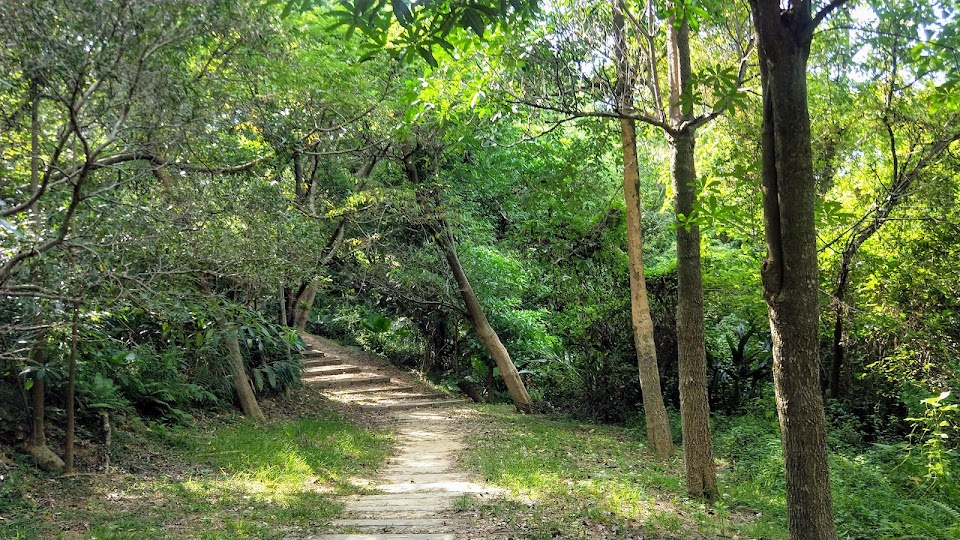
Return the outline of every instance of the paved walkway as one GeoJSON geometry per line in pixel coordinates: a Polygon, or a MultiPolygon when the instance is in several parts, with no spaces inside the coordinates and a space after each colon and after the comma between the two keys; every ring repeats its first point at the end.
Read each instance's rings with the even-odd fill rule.
{"type": "Polygon", "coordinates": [[[459,529],[453,509],[459,499],[469,494],[491,494],[497,491],[474,483],[457,468],[456,455],[464,447],[462,429],[457,429],[461,414],[456,407],[464,403],[427,388],[376,358],[312,336],[305,336],[309,358],[303,383],[321,387],[324,394],[333,399],[369,410],[381,411],[395,422],[398,452],[381,472],[374,488],[377,494],[346,497],[346,514],[331,523],[338,533],[312,536],[304,540],[454,540],[459,529]]]}

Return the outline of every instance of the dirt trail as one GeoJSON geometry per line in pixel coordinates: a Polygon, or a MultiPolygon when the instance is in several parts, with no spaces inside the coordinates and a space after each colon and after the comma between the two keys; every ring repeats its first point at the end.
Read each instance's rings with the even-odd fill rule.
{"type": "Polygon", "coordinates": [[[326,396],[341,403],[348,413],[374,414],[376,422],[389,422],[395,430],[398,453],[392,456],[371,487],[377,494],[351,496],[345,499],[345,514],[332,522],[335,532],[310,537],[304,540],[449,540],[478,538],[476,531],[467,532],[471,526],[459,519],[455,507],[464,496],[487,497],[498,495],[499,489],[478,484],[458,468],[457,455],[464,447],[470,410],[462,400],[454,399],[428,387],[411,375],[392,366],[383,359],[308,334],[303,338],[308,347],[308,361],[303,383],[319,387],[326,396]]]}

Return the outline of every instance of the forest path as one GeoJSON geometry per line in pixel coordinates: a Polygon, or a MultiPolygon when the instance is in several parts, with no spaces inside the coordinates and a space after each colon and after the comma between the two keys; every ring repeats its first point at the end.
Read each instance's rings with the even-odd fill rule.
{"type": "Polygon", "coordinates": [[[383,359],[315,336],[305,335],[309,358],[303,383],[318,386],[327,397],[342,403],[347,413],[376,414],[374,421],[388,423],[394,428],[397,453],[391,457],[371,487],[374,494],[356,495],[345,498],[345,514],[331,523],[338,533],[311,536],[304,540],[453,540],[466,537],[454,507],[465,495],[480,496],[496,494],[500,490],[475,483],[458,467],[457,456],[464,447],[466,417],[471,413],[462,400],[452,399],[426,386],[412,375],[392,366],[383,359]]]}

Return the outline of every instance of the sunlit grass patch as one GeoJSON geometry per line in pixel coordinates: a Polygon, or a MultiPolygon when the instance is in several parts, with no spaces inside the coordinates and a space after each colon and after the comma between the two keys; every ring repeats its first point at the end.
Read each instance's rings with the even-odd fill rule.
{"type": "Polygon", "coordinates": [[[51,538],[86,538],[98,540],[141,539],[181,539],[220,540],[249,538],[274,539],[305,536],[320,530],[343,508],[335,497],[362,491],[350,481],[358,476],[371,476],[390,453],[392,445],[390,434],[364,428],[332,413],[309,418],[257,424],[231,418],[180,428],[150,427],[148,432],[130,434],[130,447],[148,448],[150,455],[162,455],[165,465],[150,473],[118,474],[70,479],[36,473],[30,481],[35,489],[53,488],[72,506],[67,512],[60,506],[56,513],[38,506],[25,509],[30,514],[16,524],[0,522],[0,538],[44,539],[51,538]],[[31,524],[26,531],[20,522],[31,524]]]}
{"type": "MultiPolygon", "coordinates": [[[[476,506],[481,514],[491,514],[507,522],[525,538],[676,538],[681,539],[758,538],[777,540],[786,538],[784,459],[776,420],[772,413],[714,419],[714,442],[722,498],[710,506],[685,496],[681,449],[667,462],[655,461],[645,449],[641,430],[619,426],[600,426],[541,416],[518,416],[506,407],[482,407],[479,414],[478,431],[464,462],[491,482],[509,489],[514,497],[476,506]]],[[[897,446],[847,446],[835,450],[830,456],[835,518],[839,537],[848,540],[891,540],[903,538],[960,539],[960,503],[953,489],[935,489],[923,483],[923,461],[914,464],[897,446]]]]}
{"type": "Polygon", "coordinates": [[[662,462],[653,459],[648,452],[640,430],[614,426],[595,425],[541,416],[518,416],[506,407],[483,407],[481,415],[482,433],[476,435],[465,458],[466,465],[482,474],[486,480],[510,490],[516,499],[496,502],[483,509],[509,521],[519,530],[527,531],[524,538],[550,538],[560,530],[563,538],[629,538],[638,535],[671,538],[711,538],[750,532],[750,537],[785,538],[785,532],[779,523],[763,523],[750,508],[733,508],[725,502],[711,506],[688,498],[684,492],[684,474],[680,448],[674,457],[662,462]]]}

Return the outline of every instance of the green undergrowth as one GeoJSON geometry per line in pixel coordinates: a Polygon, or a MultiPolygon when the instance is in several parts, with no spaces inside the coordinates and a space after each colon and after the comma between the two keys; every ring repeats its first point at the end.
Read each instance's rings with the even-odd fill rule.
{"type": "MultiPolygon", "coordinates": [[[[545,416],[517,416],[509,407],[487,406],[479,409],[478,428],[464,462],[490,482],[508,489],[513,496],[487,503],[476,503],[479,514],[496,516],[530,539],[565,538],[669,538],[674,539],[729,538],[778,540],[787,538],[782,454],[775,418],[748,416],[715,419],[714,430],[721,498],[711,506],[685,496],[681,448],[665,463],[653,459],[646,448],[642,427],[596,425],[545,416]]],[[[947,539],[960,537],[960,503],[948,493],[927,488],[915,474],[909,459],[887,446],[856,447],[836,447],[830,459],[838,529],[841,538],[871,540],[903,538],[947,539]]]]}
{"type": "Polygon", "coordinates": [[[361,491],[350,479],[369,475],[386,459],[392,444],[387,433],[364,428],[330,412],[305,418],[278,420],[260,426],[232,416],[183,427],[146,426],[119,436],[114,453],[122,472],[68,478],[38,473],[27,467],[18,468],[0,487],[0,539],[86,538],[95,540],[142,539],[225,539],[244,538],[271,539],[302,535],[318,531],[342,509],[335,497],[361,491]]]}

